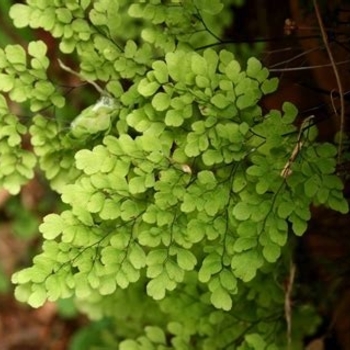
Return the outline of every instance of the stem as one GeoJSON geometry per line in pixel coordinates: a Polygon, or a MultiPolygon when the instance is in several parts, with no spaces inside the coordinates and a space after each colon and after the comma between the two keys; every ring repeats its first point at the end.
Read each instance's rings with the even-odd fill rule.
{"type": "Polygon", "coordinates": [[[78,77],[82,80],[84,80],[88,83],[92,85],[102,96],[105,95],[106,95],[106,91],[105,91],[97,84],[93,81],[86,79],[76,72],[69,67],[64,64],[59,58],[58,60],[59,66],[64,70],[78,77]]]}
{"type": "MultiPolygon", "coordinates": [[[[329,57],[333,69],[337,84],[340,98],[340,133],[339,137],[338,156],[338,164],[340,163],[341,159],[343,139],[344,121],[345,109],[344,96],[342,84],[337,66],[337,64],[335,63],[333,55],[329,45],[328,39],[322,19],[319,8],[317,0],[313,0],[314,7],[316,16],[318,21],[323,41],[329,57]]],[[[335,109],[336,116],[338,114],[335,109]]]]}

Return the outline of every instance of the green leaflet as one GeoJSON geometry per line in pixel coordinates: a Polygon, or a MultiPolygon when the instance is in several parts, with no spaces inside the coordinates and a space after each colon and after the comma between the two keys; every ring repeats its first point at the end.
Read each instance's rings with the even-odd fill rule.
{"type": "Polygon", "coordinates": [[[86,150],[82,150],[76,154],[75,158],[76,160],[76,165],[78,169],[83,170],[86,174],[91,175],[98,172],[107,172],[111,171],[114,165],[113,158],[105,147],[100,145],[95,147],[92,151],[86,150]]]}
{"type": "Polygon", "coordinates": [[[193,270],[197,262],[197,260],[193,253],[185,249],[177,249],[176,256],[177,254],[177,263],[180,268],[186,271],[189,271],[193,270]]]}
{"type": "Polygon", "coordinates": [[[168,274],[164,271],[156,277],[151,280],[147,285],[147,294],[156,300],[160,300],[164,298],[165,296],[166,290],[167,290],[171,291],[175,289],[176,285],[176,283],[169,278],[168,274]]]}
{"type": "Polygon", "coordinates": [[[43,223],[40,227],[40,229],[46,239],[54,239],[63,231],[64,227],[64,223],[62,219],[59,215],[53,214],[51,214],[46,217],[45,218],[43,223]]]}
{"type": "Polygon", "coordinates": [[[155,346],[158,345],[157,350],[159,348],[165,349],[166,342],[165,333],[161,328],[153,326],[146,326],[145,329],[145,336],[139,337],[137,341],[133,340],[125,340],[121,342],[120,347],[121,350],[132,350],[151,349],[155,349],[155,346]]]}
{"type": "Polygon", "coordinates": [[[29,6],[22,4],[15,4],[15,5],[11,7],[10,14],[9,12],[10,16],[14,21],[14,23],[17,28],[22,28],[27,27],[30,21],[30,15],[31,11],[29,6]]]}
{"type": "Polygon", "coordinates": [[[200,268],[198,277],[201,282],[205,283],[209,281],[211,276],[219,272],[222,268],[222,264],[220,255],[216,253],[212,253],[208,255],[207,255],[202,264],[201,268],[200,268]]]}
{"type": "Polygon", "coordinates": [[[152,342],[160,344],[165,344],[166,342],[164,331],[158,327],[154,327],[148,326],[149,327],[145,327],[145,331],[146,335],[152,342]]]}
{"type": "Polygon", "coordinates": [[[167,109],[170,105],[171,100],[169,95],[165,93],[159,92],[153,97],[152,102],[153,107],[158,111],[163,111],[167,109]]]}
{"type": "Polygon", "coordinates": [[[129,252],[129,259],[131,263],[135,268],[139,270],[140,269],[146,265],[146,255],[143,249],[137,244],[135,244],[131,246],[129,252]]]}
{"type": "Polygon", "coordinates": [[[222,309],[228,311],[232,308],[232,300],[229,294],[224,288],[220,287],[216,288],[211,295],[211,301],[213,305],[219,309],[222,309]]]}
{"type": "Polygon", "coordinates": [[[263,265],[263,259],[261,255],[258,251],[250,249],[249,251],[237,254],[232,257],[231,263],[231,267],[235,276],[240,279],[246,282],[250,281],[254,278],[256,274],[258,269],[263,265]]]}
{"type": "Polygon", "coordinates": [[[256,333],[252,333],[245,336],[245,340],[247,344],[254,349],[258,350],[259,349],[265,349],[266,347],[266,343],[262,337],[258,334],[256,333]]]}
{"type": "Polygon", "coordinates": [[[232,213],[235,217],[236,219],[241,220],[246,220],[250,217],[251,213],[250,210],[251,206],[247,203],[243,202],[239,202],[234,208],[232,213]]]}

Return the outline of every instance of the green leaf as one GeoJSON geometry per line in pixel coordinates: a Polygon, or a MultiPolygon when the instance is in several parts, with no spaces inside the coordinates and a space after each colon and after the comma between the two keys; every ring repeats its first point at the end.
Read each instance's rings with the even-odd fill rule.
{"type": "Polygon", "coordinates": [[[145,327],[145,333],[149,340],[150,339],[153,343],[160,344],[166,344],[166,339],[164,331],[161,328],[153,326],[149,326],[145,327]]]}
{"type": "Polygon", "coordinates": [[[190,271],[194,269],[195,265],[197,264],[197,260],[194,254],[190,251],[185,249],[179,248],[176,249],[177,258],[177,262],[179,266],[180,267],[184,270],[186,271],[190,271]]]}
{"type": "Polygon", "coordinates": [[[264,246],[263,251],[263,255],[268,262],[273,263],[277,261],[281,254],[281,250],[280,246],[271,242],[268,243],[268,244],[264,246]]]}
{"type": "Polygon", "coordinates": [[[292,214],[289,219],[292,223],[292,228],[294,233],[298,236],[300,236],[306,231],[307,227],[307,222],[296,215],[292,214]]]}
{"type": "Polygon", "coordinates": [[[262,68],[254,77],[254,79],[258,81],[260,83],[261,83],[266,80],[269,75],[269,72],[267,68],[262,68]]]}
{"type": "Polygon", "coordinates": [[[33,57],[40,59],[46,55],[47,51],[47,47],[45,43],[43,41],[39,40],[40,41],[33,41],[29,43],[28,48],[28,53],[33,57]]]}
{"type": "Polygon", "coordinates": [[[260,177],[266,174],[267,170],[263,166],[255,165],[251,165],[246,171],[247,174],[252,176],[259,177],[260,177]]]}
{"type": "MultiPolygon", "coordinates": [[[[12,100],[16,102],[21,103],[28,100],[29,96],[31,96],[31,92],[30,94],[31,89],[27,86],[19,85],[18,87],[16,86],[10,91],[9,95],[12,100]]],[[[31,105],[35,104],[34,103],[33,101],[31,105]]],[[[42,109],[42,104],[40,104],[40,105],[42,109]]],[[[36,106],[37,108],[39,107],[37,106],[36,106]]]]}
{"type": "Polygon", "coordinates": [[[215,15],[221,12],[224,6],[221,2],[220,0],[194,0],[195,5],[198,9],[211,14],[214,15],[215,15]]]}
{"type": "Polygon", "coordinates": [[[211,149],[207,149],[202,155],[203,162],[208,166],[213,166],[211,165],[217,164],[222,162],[222,157],[221,153],[217,150],[211,149]]]}
{"type": "Polygon", "coordinates": [[[331,193],[331,194],[327,202],[327,203],[331,209],[335,210],[343,214],[347,214],[349,211],[349,204],[345,198],[339,198],[338,196],[334,196],[334,193],[331,193]]]}
{"type": "Polygon", "coordinates": [[[324,186],[320,190],[324,189],[325,186],[328,189],[333,189],[342,191],[344,189],[344,185],[342,181],[338,176],[334,175],[323,175],[322,178],[322,182],[324,186]]]}
{"type": "Polygon", "coordinates": [[[128,40],[125,46],[124,51],[125,57],[129,58],[133,58],[135,55],[137,51],[137,47],[136,43],[132,40],[128,40]]]}
{"type": "Polygon", "coordinates": [[[14,82],[15,84],[14,78],[13,76],[5,74],[0,74],[0,90],[6,92],[7,92],[11,91],[14,87],[14,82]]]}
{"type": "Polygon", "coordinates": [[[11,278],[12,283],[19,284],[28,284],[26,283],[30,282],[32,275],[32,268],[25,268],[13,274],[11,278]]]}
{"type": "Polygon", "coordinates": [[[242,95],[238,96],[238,97],[235,102],[238,109],[243,110],[257,104],[256,97],[251,93],[247,92],[242,95]]]}
{"type": "Polygon", "coordinates": [[[233,209],[232,213],[237,220],[239,220],[243,221],[249,219],[249,218],[251,215],[251,209],[250,211],[251,206],[245,202],[239,202],[233,209]]]}
{"type": "Polygon", "coordinates": [[[254,350],[261,350],[266,348],[266,343],[262,336],[260,334],[256,333],[253,333],[245,335],[245,339],[246,343],[250,345],[254,350]]]}
{"type": "Polygon", "coordinates": [[[179,283],[183,281],[184,277],[184,270],[183,270],[171,259],[167,259],[166,263],[165,264],[165,270],[170,280],[174,281],[179,283]]]}
{"type": "MultiPolygon", "coordinates": [[[[200,88],[206,88],[210,87],[210,81],[207,77],[201,76],[197,75],[199,76],[196,76],[195,81],[196,81],[196,85],[200,88]]],[[[214,104],[215,104],[212,100],[211,102],[214,104]]]]}
{"type": "Polygon", "coordinates": [[[52,94],[54,95],[50,96],[50,100],[54,106],[58,107],[59,108],[63,108],[65,105],[65,99],[64,97],[57,94],[52,94]]]}
{"type": "Polygon", "coordinates": [[[136,176],[129,180],[129,189],[130,193],[134,194],[141,193],[145,192],[147,189],[145,185],[145,179],[144,177],[136,176]]]}
{"type": "Polygon", "coordinates": [[[63,232],[65,225],[64,221],[63,221],[61,216],[56,214],[50,214],[45,217],[43,222],[40,226],[39,228],[42,233],[44,238],[49,240],[53,240],[54,239],[63,232]]]}
{"type": "Polygon", "coordinates": [[[48,97],[54,93],[55,89],[53,85],[50,82],[46,81],[39,81],[34,84],[34,85],[36,96],[36,97],[38,100],[47,101],[48,97]]]}
{"type": "Polygon", "coordinates": [[[126,340],[121,341],[119,346],[120,350],[141,350],[141,348],[138,343],[134,340],[133,340],[128,339],[126,340]]]}
{"type": "Polygon", "coordinates": [[[231,262],[231,267],[233,272],[236,277],[240,279],[244,282],[248,282],[254,278],[258,269],[263,265],[263,260],[261,254],[256,250],[249,250],[244,252],[233,255],[231,262]]]}
{"type": "Polygon", "coordinates": [[[68,24],[72,21],[73,17],[72,13],[66,8],[59,8],[55,10],[55,11],[58,21],[62,22],[60,23],[68,24]]]}
{"type": "Polygon", "coordinates": [[[291,202],[287,201],[281,201],[278,206],[277,212],[280,218],[281,217],[283,219],[287,218],[294,210],[295,205],[291,202]]]}
{"type": "Polygon", "coordinates": [[[257,183],[256,182],[256,187],[255,187],[257,194],[261,195],[265,193],[269,190],[271,184],[270,181],[272,180],[266,177],[261,177],[257,183]]]}
{"type": "Polygon", "coordinates": [[[293,123],[298,114],[298,110],[295,106],[295,105],[289,102],[284,102],[282,106],[282,110],[284,111],[283,120],[282,120],[284,124],[289,124],[293,123]]]}
{"type": "Polygon", "coordinates": [[[155,300],[160,300],[164,298],[165,296],[166,290],[172,290],[176,287],[176,283],[170,280],[166,273],[164,272],[160,274],[160,275],[153,279],[149,282],[148,283],[146,287],[147,291],[147,294],[153,298],[155,300]]]}
{"type": "Polygon", "coordinates": [[[87,203],[87,210],[92,213],[97,213],[101,211],[104,205],[106,198],[104,194],[100,192],[97,192],[92,195],[87,203]]]}
{"type": "Polygon", "coordinates": [[[214,252],[206,256],[202,263],[202,265],[199,271],[198,276],[199,281],[203,283],[207,283],[210,280],[211,276],[217,273],[222,270],[222,265],[221,256],[218,254],[214,252]]]}
{"type": "Polygon", "coordinates": [[[188,223],[187,227],[187,231],[191,240],[191,242],[196,243],[200,242],[203,238],[205,234],[205,225],[201,222],[195,219],[193,219],[188,223]]]}
{"type": "Polygon", "coordinates": [[[238,61],[234,60],[232,60],[226,67],[225,69],[225,73],[229,79],[235,83],[236,83],[239,81],[240,77],[241,67],[238,61]]]}
{"type": "Polygon", "coordinates": [[[327,201],[329,197],[329,194],[330,192],[328,188],[321,187],[323,188],[320,188],[316,195],[316,197],[317,201],[321,204],[325,204],[327,201]]]}
{"type": "Polygon", "coordinates": [[[183,203],[182,203],[180,208],[182,212],[187,213],[193,212],[195,210],[196,206],[196,197],[191,196],[190,194],[186,193],[183,199],[183,203]]]}
{"type": "Polygon", "coordinates": [[[169,95],[167,93],[159,92],[153,97],[152,102],[153,107],[158,111],[163,111],[169,108],[171,100],[169,95]]]}
{"type": "Polygon", "coordinates": [[[198,54],[193,54],[191,58],[191,68],[194,74],[195,73],[197,75],[206,76],[208,71],[208,67],[207,62],[204,57],[203,57],[198,54]]]}
{"type": "Polygon", "coordinates": [[[141,157],[142,155],[142,151],[141,153],[137,143],[135,141],[130,135],[124,134],[119,137],[119,144],[123,152],[128,155],[132,157],[141,157]]]}
{"type": "Polygon", "coordinates": [[[237,228],[237,232],[240,236],[245,237],[252,237],[256,236],[257,232],[257,228],[256,223],[250,220],[240,222],[237,228]]]}
{"type": "Polygon", "coordinates": [[[220,286],[217,289],[212,292],[210,299],[211,303],[217,308],[219,309],[223,309],[225,311],[230,311],[232,307],[232,299],[230,295],[227,291],[227,290],[220,286]]]}
{"type": "Polygon", "coordinates": [[[216,93],[211,99],[210,102],[215,106],[220,109],[225,109],[228,105],[232,103],[226,96],[220,93],[216,93]]]}
{"type": "Polygon", "coordinates": [[[138,92],[142,95],[146,97],[153,96],[158,89],[159,89],[160,85],[158,82],[154,81],[150,82],[147,78],[145,78],[141,80],[138,86],[138,92]]]}
{"type": "Polygon", "coordinates": [[[110,155],[107,149],[104,146],[100,145],[95,147],[92,151],[84,149],[77,152],[75,156],[76,164],[77,168],[84,171],[84,173],[88,175],[92,175],[99,172],[108,172],[112,169],[115,164],[114,159],[110,155]]]}
{"type": "MultiPolygon", "coordinates": [[[[14,293],[14,295],[16,299],[17,300],[24,303],[28,302],[28,300],[31,294],[31,286],[28,284],[23,284],[25,285],[20,285],[16,286],[14,293]]],[[[13,283],[18,283],[16,282],[15,282],[13,283]]]]}
{"type": "Polygon", "coordinates": [[[332,174],[335,172],[336,166],[336,159],[334,158],[320,158],[316,164],[322,174],[332,174]]]}
{"type": "Polygon", "coordinates": [[[255,237],[239,237],[235,242],[233,248],[235,252],[241,252],[252,249],[253,248],[257,246],[257,238],[255,237]]]}
{"type": "Polygon", "coordinates": [[[28,26],[30,21],[31,9],[28,5],[20,4],[14,4],[10,9],[9,15],[14,22],[14,25],[18,28],[23,28],[28,26]]]}
{"type": "Polygon", "coordinates": [[[248,76],[254,79],[262,68],[262,64],[261,63],[258,59],[254,57],[250,57],[247,62],[247,67],[246,71],[248,76]]]}
{"type": "Polygon", "coordinates": [[[164,84],[168,82],[168,71],[167,66],[164,61],[156,61],[152,63],[152,67],[154,70],[154,75],[159,84],[163,85],[164,84]]]}
{"type": "Polygon", "coordinates": [[[269,94],[275,91],[276,91],[278,84],[278,78],[271,78],[266,80],[262,83],[261,88],[262,92],[266,95],[267,94],[269,94]]]}
{"type": "MultiPolygon", "coordinates": [[[[0,94],[0,113],[3,114],[7,114],[8,112],[8,107],[7,102],[4,96],[0,94]]],[[[0,80],[1,82],[1,77],[0,80]]]]}
{"type": "Polygon", "coordinates": [[[316,174],[315,174],[304,183],[304,189],[306,196],[310,198],[314,198],[321,185],[321,182],[320,177],[316,174]]]}
{"type": "Polygon", "coordinates": [[[139,245],[135,243],[136,244],[131,245],[129,252],[129,260],[131,264],[136,268],[134,269],[139,269],[143,268],[146,264],[146,255],[143,249],[139,245]]]}
{"type": "Polygon", "coordinates": [[[36,308],[37,308],[43,305],[47,299],[47,294],[46,290],[44,286],[40,284],[35,284],[37,285],[33,285],[32,289],[32,293],[29,297],[28,300],[28,304],[33,307],[36,308]]]}
{"type": "Polygon", "coordinates": [[[182,125],[184,121],[183,112],[178,110],[171,109],[167,111],[165,118],[165,123],[167,126],[171,126],[178,127],[182,125]]]}
{"type": "Polygon", "coordinates": [[[241,191],[246,187],[247,183],[246,177],[245,176],[243,172],[240,171],[235,173],[232,184],[232,189],[235,193],[239,193],[241,191]]]}
{"type": "Polygon", "coordinates": [[[134,201],[128,199],[124,201],[121,206],[121,218],[125,221],[129,221],[129,220],[137,217],[139,213],[140,210],[138,206],[134,201]]]}
{"type": "Polygon", "coordinates": [[[158,264],[162,265],[167,257],[168,254],[166,249],[156,249],[158,250],[153,250],[148,253],[146,261],[147,265],[150,266],[158,264]]]}
{"type": "Polygon", "coordinates": [[[86,10],[91,3],[91,0],[81,0],[80,3],[81,8],[84,10],[86,10]]]}
{"type": "Polygon", "coordinates": [[[231,292],[232,293],[237,292],[237,281],[235,277],[229,269],[224,269],[219,273],[219,277],[220,283],[224,289],[231,292]]]}
{"type": "Polygon", "coordinates": [[[217,183],[217,181],[213,172],[208,170],[202,170],[204,171],[200,171],[197,175],[198,181],[202,184],[211,184],[216,185],[217,183]]]}
{"type": "Polygon", "coordinates": [[[9,45],[5,47],[5,53],[8,60],[11,64],[16,65],[21,65],[25,66],[26,64],[26,55],[25,51],[22,46],[18,45],[9,45]]]}
{"type": "Polygon", "coordinates": [[[317,154],[321,157],[326,158],[331,158],[335,157],[337,153],[337,149],[333,144],[327,143],[323,143],[319,145],[318,145],[316,149],[317,154]]]}

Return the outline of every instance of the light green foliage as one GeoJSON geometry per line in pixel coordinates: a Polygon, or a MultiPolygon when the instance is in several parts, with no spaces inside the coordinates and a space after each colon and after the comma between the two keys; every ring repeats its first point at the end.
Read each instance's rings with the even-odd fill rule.
{"type": "Polygon", "coordinates": [[[9,111],[5,98],[0,94],[0,113],[1,117],[0,122],[0,157],[1,161],[0,172],[0,185],[12,194],[17,194],[20,190],[21,185],[25,183],[35,175],[33,169],[36,162],[35,156],[30,152],[22,148],[22,135],[26,133],[27,129],[24,125],[20,124],[18,118],[9,111]]]}
{"type": "MultiPolygon", "coordinates": [[[[110,317],[117,320],[116,341],[121,349],[285,349],[284,294],[282,282],[287,276],[290,236],[304,234],[311,215],[309,206],[322,204],[343,213],[348,212],[348,205],[342,194],[343,184],[335,174],[336,148],[330,144],[316,143],[313,126],[306,120],[299,129],[293,124],[299,111],[287,101],[281,111],[273,110],[264,115],[257,102],[265,95],[276,90],[277,82],[255,57],[242,64],[229,50],[198,50],[200,46],[216,42],[229,18],[229,6],[234,1],[139,1],[31,1],[13,6],[10,15],[18,27],[42,28],[60,40],[60,50],[64,53],[75,53],[80,65],[80,77],[105,84],[106,93],[76,116],[64,116],[70,123],[68,127],[55,118],[47,117],[44,108],[54,105],[58,114],[63,112],[64,100],[56,86],[47,78],[48,61],[44,42],[29,43],[27,52],[18,45],[6,47],[0,54],[0,90],[16,102],[28,102],[31,110],[36,113],[30,122],[31,141],[40,167],[67,207],[62,213],[47,215],[40,227],[44,240],[41,253],[34,258],[33,265],[13,275],[17,298],[37,308],[45,302],[74,297],[78,306],[92,318],[110,317]]],[[[1,148],[2,173],[2,184],[14,192],[32,175],[35,157],[20,147],[21,136],[27,129],[8,111],[4,98],[1,109],[1,148]],[[19,168],[18,157],[23,159],[19,168]]],[[[310,332],[317,324],[318,318],[310,319],[310,332]]],[[[297,343],[307,332],[300,331],[295,337],[297,343]]]]}
{"type": "Polygon", "coordinates": [[[64,99],[57,91],[54,85],[47,79],[46,71],[49,65],[49,60],[46,56],[47,50],[46,44],[41,41],[38,41],[29,43],[28,48],[28,57],[24,48],[19,45],[9,45],[4,49],[0,49],[0,91],[8,93],[12,101],[21,103],[26,101],[30,101],[30,107],[31,111],[35,112],[51,105],[58,107],[63,107],[64,103],[64,99]]]}

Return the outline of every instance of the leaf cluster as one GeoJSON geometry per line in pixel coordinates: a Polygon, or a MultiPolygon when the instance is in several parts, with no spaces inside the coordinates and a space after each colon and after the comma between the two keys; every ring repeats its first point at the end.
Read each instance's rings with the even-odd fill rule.
{"type": "MultiPolygon", "coordinates": [[[[69,127],[44,114],[43,108],[53,105],[63,113],[64,99],[59,88],[48,79],[46,71],[49,65],[44,42],[29,43],[28,54],[19,46],[9,46],[3,50],[0,66],[4,80],[0,90],[16,102],[28,101],[33,116],[29,130],[35,155],[21,148],[21,135],[28,131],[16,117],[2,108],[1,142],[5,144],[1,159],[16,159],[4,175],[3,184],[17,192],[24,181],[32,176],[36,157],[47,179],[67,206],[65,212],[48,214],[39,228],[44,238],[42,252],[35,257],[31,266],[13,275],[17,298],[37,308],[45,302],[75,297],[78,305],[93,318],[112,317],[123,323],[130,322],[134,331],[120,327],[117,341],[121,349],[276,349],[285,347],[284,298],[282,282],[288,272],[291,236],[304,234],[311,216],[310,205],[324,205],[345,214],[349,209],[343,194],[343,184],[335,173],[336,148],[332,144],[316,142],[307,122],[298,129],[294,124],[298,112],[295,106],[286,101],[281,111],[273,110],[264,115],[258,103],[262,97],[275,91],[278,83],[255,57],[241,63],[229,50],[198,50],[198,41],[209,42],[217,39],[203,18],[222,18],[219,34],[224,28],[229,1],[150,1],[130,4],[126,1],[33,1],[14,5],[10,14],[18,27],[43,28],[59,39],[61,53],[76,53],[80,64],[80,76],[88,81],[105,83],[105,96],[85,109],[76,117],[67,116],[69,127]],[[144,328],[143,319],[151,308],[155,318],[144,328]],[[17,172],[23,178],[10,180],[17,172]],[[130,33],[120,34],[128,28],[133,27],[130,33]],[[22,168],[16,162],[20,154],[22,168]],[[17,89],[27,89],[23,95],[17,89]]],[[[295,336],[296,342],[317,325],[318,319],[312,315],[309,330],[295,336]]]]}

